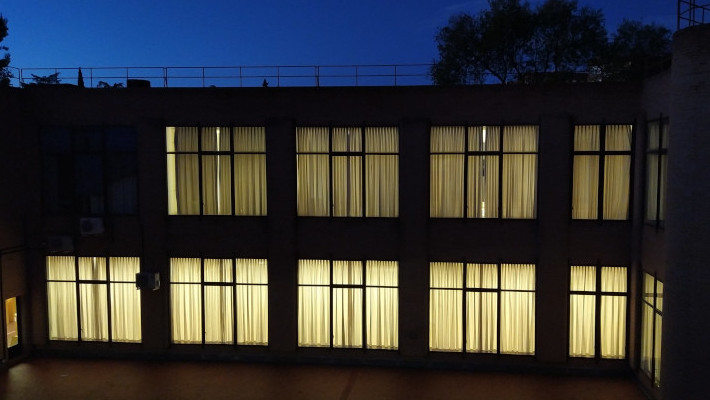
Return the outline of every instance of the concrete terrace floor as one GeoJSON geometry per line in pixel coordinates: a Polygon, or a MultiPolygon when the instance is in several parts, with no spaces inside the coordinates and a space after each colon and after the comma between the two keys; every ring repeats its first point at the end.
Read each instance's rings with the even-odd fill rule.
{"type": "Polygon", "coordinates": [[[631,379],[612,377],[589,377],[416,369],[278,364],[254,364],[209,362],[82,360],[55,358],[32,358],[7,369],[0,367],[0,400],[43,399],[128,399],[132,400],[151,399],[310,399],[448,399],[507,399],[583,400],[588,399],[622,400],[647,399],[631,379]]]}

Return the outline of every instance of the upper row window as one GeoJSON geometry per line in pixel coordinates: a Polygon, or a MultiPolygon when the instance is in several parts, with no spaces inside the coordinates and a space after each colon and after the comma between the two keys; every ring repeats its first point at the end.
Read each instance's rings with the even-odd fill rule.
{"type": "Polygon", "coordinates": [[[531,219],[536,217],[536,192],[538,149],[538,126],[525,125],[517,126],[431,127],[430,186],[430,217],[459,218],[510,218],[531,219]]]}
{"type": "Polygon", "coordinates": [[[266,174],[265,129],[261,127],[166,127],[167,151],[168,201],[169,215],[266,215],[267,210],[266,193],[266,174]]]}
{"type": "Polygon", "coordinates": [[[398,217],[399,209],[399,136],[397,127],[299,127],[297,131],[297,200],[299,216],[371,217],[398,217]]]}
{"type": "Polygon", "coordinates": [[[655,224],[662,226],[665,220],[666,204],[667,168],[668,137],[669,131],[669,121],[666,119],[649,122],[647,132],[648,136],[647,141],[646,160],[647,166],[646,170],[647,174],[646,197],[646,214],[645,219],[648,223],[655,224]]]}

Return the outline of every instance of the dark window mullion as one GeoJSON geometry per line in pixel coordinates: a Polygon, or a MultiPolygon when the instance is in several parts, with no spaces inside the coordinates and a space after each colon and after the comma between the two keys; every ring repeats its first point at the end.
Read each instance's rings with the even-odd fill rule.
{"type": "Polygon", "coordinates": [[[77,300],[76,304],[77,326],[78,324],[77,340],[82,343],[82,334],[81,311],[81,304],[82,302],[80,288],[79,262],[79,257],[74,257],[75,279],[75,291],[77,300]]]}
{"type": "Polygon", "coordinates": [[[201,291],[200,289],[201,301],[201,312],[202,336],[201,341],[202,345],[205,345],[206,331],[206,326],[205,321],[206,323],[205,312],[205,289],[208,285],[205,284],[204,263],[204,258],[200,257],[200,283],[201,291]]]}
{"type": "Polygon", "coordinates": [[[601,352],[601,304],[602,292],[601,288],[602,284],[601,275],[601,268],[599,265],[599,261],[594,267],[595,269],[595,313],[594,330],[595,334],[594,353],[594,358],[599,359],[602,357],[601,352]]]}
{"type": "Polygon", "coordinates": [[[106,267],[105,268],[105,272],[107,279],[106,283],[107,287],[107,314],[108,336],[108,341],[113,343],[112,330],[112,311],[111,313],[112,306],[111,297],[112,287],[112,283],[110,273],[110,257],[105,257],[105,263],[106,267]]]}
{"type": "MultiPolygon", "coordinates": [[[[232,284],[231,282],[232,290],[232,298],[233,302],[232,307],[232,316],[233,346],[238,348],[237,323],[237,306],[238,308],[237,299],[238,301],[237,291],[238,287],[236,274],[237,270],[237,260],[234,256],[231,258],[232,262],[232,284]]],[[[234,141],[232,138],[232,144],[234,141]]]]}
{"type": "Polygon", "coordinates": [[[500,355],[500,351],[501,345],[500,341],[501,323],[501,300],[502,294],[501,285],[502,271],[501,264],[500,262],[496,264],[497,268],[497,311],[496,309],[497,317],[497,335],[496,339],[497,343],[496,350],[496,354],[500,355]]]}

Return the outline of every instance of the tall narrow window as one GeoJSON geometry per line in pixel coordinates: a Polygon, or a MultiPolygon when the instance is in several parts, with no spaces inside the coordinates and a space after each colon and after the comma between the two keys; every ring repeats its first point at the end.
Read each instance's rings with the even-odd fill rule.
{"type": "Polygon", "coordinates": [[[258,127],[166,127],[168,191],[168,207],[170,215],[250,215],[255,216],[266,215],[266,180],[265,129],[258,127]]]}
{"type": "Polygon", "coordinates": [[[89,257],[49,256],[47,260],[47,292],[48,298],[49,336],[51,340],[133,342],[141,342],[141,327],[140,294],[135,288],[135,275],[140,269],[139,259],[134,257],[89,257]]]}
{"type": "Polygon", "coordinates": [[[430,217],[446,218],[535,218],[536,214],[537,142],[538,138],[538,126],[477,126],[469,127],[455,126],[451,127],[439,126],[431,128],[430,157],[430,217]]]}
{"type": "Polygon", "coordinates": [[[463,351],[476,353],[534,354],[535,348],[535,266],[531,264],[484,264],[464,263],[434,262],[430,264],[430,351],[463,351]]]}
{"type": "Polygon", "coordinates": [[[666,119],[650,122],[647,129],[646,172],[646,212],[645,219],[647,223],[663,226],[665,218],[667,174],[667,157],[669,125],[667,118],[666,119]]]}
{"type": "Polygon", "coordinates": [[[572,266],[570,276],[570,315],[569,338],[569,356],[574,357],[581,357],[592,358],[596,357],[617,359],[625,358],[626,338],[627,282],[627,269],[623,267],[572,266]]]}
{"type": "Polygon", "coordinates": [[[660,386],[661,358],[662,319],[663,309],[663,282],[644,272],[643,277],[642,310],[641,345],[641,369],[652,381],[655,386],[660,386]]]}
{"type": "Polygon", "coordinates": [[[628,220],[629,214],[631,165],[632,125],[579,125],[574,128],[574,150],[572,218],[580,219],[628,220]]]}
{"type": "Polygon", "coordinates": [[[358,261],[299,260],[298,314],[299,326],[299,347],[324,347],[390,349],[398,349],[398,312],[397,263],[389,261],[366,261],[363,269],[363,262],[358,261]]]}
{"type": "Polygon", "coordinates": [[[172,323],[172,339],[175,344],[235,344],[242,345],[265,345],[268,341],[268,288],[266,259],[222,259],[170,258],[171,317],[172,323]]]}
{"type": "Polygon", "coordinates": [[[398,142],[398,128],[387,127],[345,128],[305,127],[297,129],[297,188],[298,214],[302,216],[369,217],[397,217],[399,200],[398,142]]]}

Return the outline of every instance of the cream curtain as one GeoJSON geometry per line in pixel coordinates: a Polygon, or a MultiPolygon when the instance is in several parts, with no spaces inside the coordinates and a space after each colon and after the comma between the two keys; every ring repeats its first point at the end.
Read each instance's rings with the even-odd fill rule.
{"type": "MultiPolygon", "coordinates": [[[[598,215],[599,165],[599,155],[579,155],[575,154],[573,162],[573,182],[572,205],[572,217],[575,219],[597,219],[598,215]]],[[[581,125],[575,126],[574,133],[574,152],[580,152],[584,151],[593,152],[599,152],[600,148],[600,129],[598,125],[581,125]]]]}
{"type": "Polygon", "coordinates": [[[468,203],[467,218],[497,218],[499,214],[498,209],[499,157],[492,155],[485,155],[483,156],[469,156],[468,159],[468,203]]]}
{"type": "Polygon", "coordinates": [[[234,177],[235,215],[247,215],[260,216],[267,215],[266,149],[265,127],[233,127],[234,139],[234,177]]]}
{"type": "Polygon", "coordinates": [[[534,354],[535,346],[535,265],[529,264],[501,264],[501,275],[500,344],[500,353],[515,354],[534,354]]]}
{"type": "Polygon", "coordinates": [[[74,257],[62,256],[46,256],[47,278],[48,318],[49,334],[50,340],[78,340],[78,322],[76,290],[76,282],[75,261],[74,257]]]}
{"type": "Polygon", "coordinates": [[[237,343],[244,345],[268,345],[268,277],[267,260],[263,259],[236,259],[237,321],[237,343]]]}
{"type": "MultiPolygon", "coordinates": [[[[630,181],[631,155],[612,155],[606,154],[604,161],[604,186],[603,191],[604,219],[611,220],[625,220],[629,218],[629,199],[630,181]]],[[[632,125],[608,125],[606,128],[606,151],[619,151],[630,152],[632,139],[632,125]]]]}
{"type": "Polygon", "coordinates": [[[430,266],[430,307],[429,312],[430,316],[429,333],[429,349],[435,351],[461,351],[463,343],[462,309],[463,263],[433,262],[430,266]]]}
{"type": "Polygon", "coordinates": [[[329,156],[329,135],[328,128],[297,128],[297,203],[299,216],[330,216],[330,201],[329,156]],[[316,154],[302,154],[304,153],[318,153],[316,154]]]}
{"type": "Polygon", "coordinates": [[[496,264],[467,264],[466,285],[468,291],[466,297],[466,321],[467,327],[466,352],[489,353],[496,353],[498,348],[498,269],[496,264]]]}
{"type": "Polygon", "coordinates": [[[570,294],[570,303],[569,342],[569,353],[570,357],[594,357],[595,353],[596,297],[596,267],[592,266],[571,266],[570,291],[581,292],[589,292],[592,294],[570,294]]]}
{"type": "MultiPolygon", "coordinates": [[[[600,325],[601,353],[602,358],[625,358],[626,333],[626,295],[601,295],[600,325]]],[[[601,274],[601,286],[602,292],[609,293],[616,293],[625,294],[627,291],[627,269],[624,267],[602,267],[601,274]]]]}
{"type": "Polygon", "coordinates": [[[646,215],[645,219],[648,221],[656,221],[658,209],[659,172],[658,168],[660,159],[659,149],[660,129],[660,121],[655,121],[647,125],[647,138],[646,191],[646,215]]]}
{"type": "Polygon", "coordinates": [[[208,344],[232,344],[234,340],[234,323],[233,319],[234,311],[234,289],[232,285],[233,279],[233,262],[229,259],[204,259],[204,284],[203,288],[204,292],[204,341],[208,344]]]}
{"type": "Polygon", "coordinates": [[[231,149],[231,141],[229,128],[221,127],[204,127],[201,132],[202,148],[202,153],[209,153],[201,155],[202,167],[202,191],[203,213],[207,215],[232,215],[231,201],[232,189],[230,147],[231,149]]]}
{"type": "Polygon", "coordinates": [[[430,216],[436,218],[459,218],[464,216],[464,199],[463,195],[464,187],[464,174],[465,128],[460,126],[440,126],[431,128],[430,151],[430,216]]]}
{"type": "Polygon", "coordinates": [[[299,346],[310,347],[328,347],[330,343],[330,268],[328,260],[299,260],[298,283],[298,320],[299,324],[298,341],[299,346]]]}
{"type": "Polygon", "coordinates": [[[195,215],[200,213],[199,184],[199,170],[198,145],[199,131],[197,127],[166,127],[167,150],[168,206],[170,215],[195,215]]]}
{"type": "Polygon", "coordinates": [[[331,215],[339,217],[362,216],[363,211],[362,196],[362,156],[355,156],[351,154],[362,152],[362,134],[360,128],[333,128],[332,147],[334,154],[331,159],[332,165],[333,210],[331,215]],[[343,155],[335,155],[339,153],[343,155]]]}
{"type": "Polygon", "coordinates": [[[106,259],[97,257],[78,257],[79,277],[79,281],[103,281],[103,283],[79,283],[80,301],[80,315],[81,337],[83,341],[108,341],[108,306],[106,276],[106,259]]]}
{"type": "Polygon", "coordinates": [[[398,166],[399,138],[398,129],[394,127],[366,127],[365,132],[366,172],[365,176],[366,196],[366,217],[399,217],[399,171],[398,166]]]}
{"type": "Polygon", "coordinates": [[[136,290],[135,283],[136,275],[140,270],[140,259],[136,257],[110,257],[109,262],[110,292],[111,320],[111,333],[112,341],[117,342],[141,342],[141,318],[140,291],[136,290]]]}
{"type": "Polygon", "coordinates": [[[538,126],[505,126],[503,130],[503,157],[502,218],[511,218],[531,219],[536,217],[536,194],[537,160],[538,126]]]}
{"type": "Polygon", "coordinates": [[[173,343],[202,343],[202,297],[200,291],[201,274],[200,259],[192,258],[170,258],[170,276],[172,337],[173,343]]]}
{"type": "Polygon", "coordinates": [[[367,348],[386,349],[398,349],[398,264],[394,261],[366,261],[366,312],[367,348]]]}
{"type": "Polygon", "coordinates": [[[346,286],[362,285],[362,262],[356,261],[333,261],[333,286],[333,310],[333,347],[362,347],[363,343],[362,336],[363,331],[362,324],[363,318],[362,313],[363,295],[363,291],[362,287],[348,287],[346,286]],[[335,285],[342,285],[347,287],[338,287],[335,285]]]}

